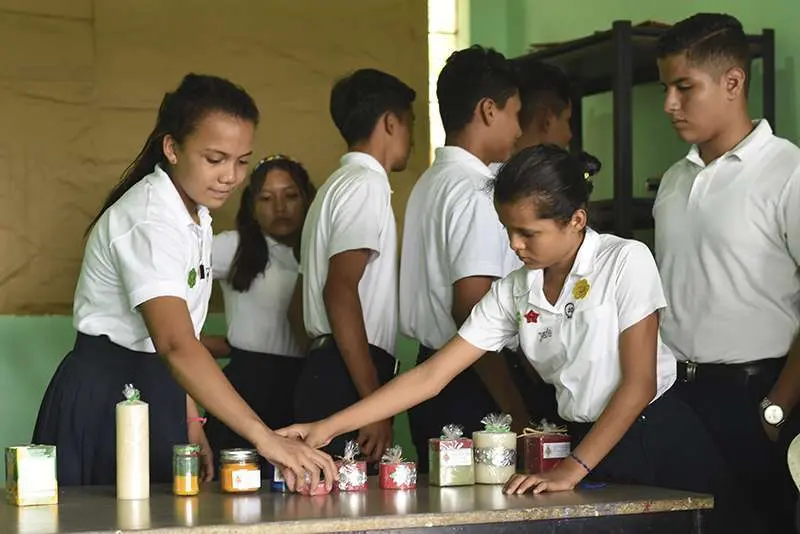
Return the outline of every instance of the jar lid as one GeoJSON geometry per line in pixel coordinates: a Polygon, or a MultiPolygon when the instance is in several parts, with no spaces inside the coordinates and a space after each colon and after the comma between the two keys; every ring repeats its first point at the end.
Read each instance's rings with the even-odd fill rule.
{"type": "Polygon", "coordinates": [[[250,449],[236,448],[238,449],[225,449],[220,452],[220,459],[222,463],[247,462],[258,462],[258,454],[256,450],[250,449]]]}
{"type": "Polygon", "coordinates": [[[178,455],[190,455],[199,454],[201,450],[201,446],[198,444],[181,444],[173,446],[173,454],[178,455]]]}

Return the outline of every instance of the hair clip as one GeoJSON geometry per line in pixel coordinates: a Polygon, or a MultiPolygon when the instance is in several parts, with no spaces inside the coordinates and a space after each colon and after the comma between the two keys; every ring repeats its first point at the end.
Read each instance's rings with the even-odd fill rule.
{"type": "Polygon", "coordinates": [[[264,164],[273,161],[282,160],[291,162],[295,162],[292,158],[288,156],[283,154],[278,153],[276,154],[270,155],[260,160],[255,166],[254,170],[258,168],[264,164]]]}
{"type": "Polygon", "coordinates": [[[588,181],[595,175],[599,172],[602,167],[601,162],[597,158],[590,154],[586,152],[581,152],[579,159],[584,169],[584,179],[588,181]]]}

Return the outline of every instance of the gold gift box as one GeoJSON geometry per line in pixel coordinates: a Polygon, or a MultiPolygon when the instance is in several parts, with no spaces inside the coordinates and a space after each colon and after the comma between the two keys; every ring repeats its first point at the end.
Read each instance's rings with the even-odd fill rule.
{"type": "Polygon", "coordinates": [[[5,452],[6,464],[6,497],[8,502],[17,506],[50,505],[58,503],[58,491],[56,461],[56,447],[49,445],[29,445],[25,446],[7,447],[5,452]]]}

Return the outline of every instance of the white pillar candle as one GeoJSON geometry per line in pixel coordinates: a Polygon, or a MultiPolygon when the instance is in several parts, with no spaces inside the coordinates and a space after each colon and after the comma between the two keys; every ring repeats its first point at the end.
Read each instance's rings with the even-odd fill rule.
{"type": "Polygon", "coordinates": [[[510,431],[512,420],[511,416],[507,414],[490,414],[482,419],[485,429],[484,431],[477,431],[473,433],[473,445],[475,460],[475,482],[479,484],[505,484],[516,472],[516,450],[517,438],[515,433],[510,431]]]}
{"type": "Polygon", "coordinates": [[[149,405],[139,399],[139,392],[129,383],[123,391],[126,400],[116,404],[116,478],[117,498],[122,500],[143,499],[149,498],[149,405]]]}
{"type": "Polygon", "coordinates": [[[475,452],[475,480],[477,484],[505,484],[516,472],[516,435],[512,432],[497,433],[484,431],[473,432],[473,445],[475,452]]]}

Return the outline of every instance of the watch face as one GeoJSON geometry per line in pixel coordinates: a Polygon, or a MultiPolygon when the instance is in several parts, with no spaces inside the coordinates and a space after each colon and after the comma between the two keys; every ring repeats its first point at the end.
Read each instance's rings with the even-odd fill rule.
{"type": "Polygon", "coordinates": [[[780,423],[783,419],[783,412],[781,407],[773,404],[774,405],[767,406],[764,410],[764,418],[766,422],[772,425],[776,425],[780,423]]]}

